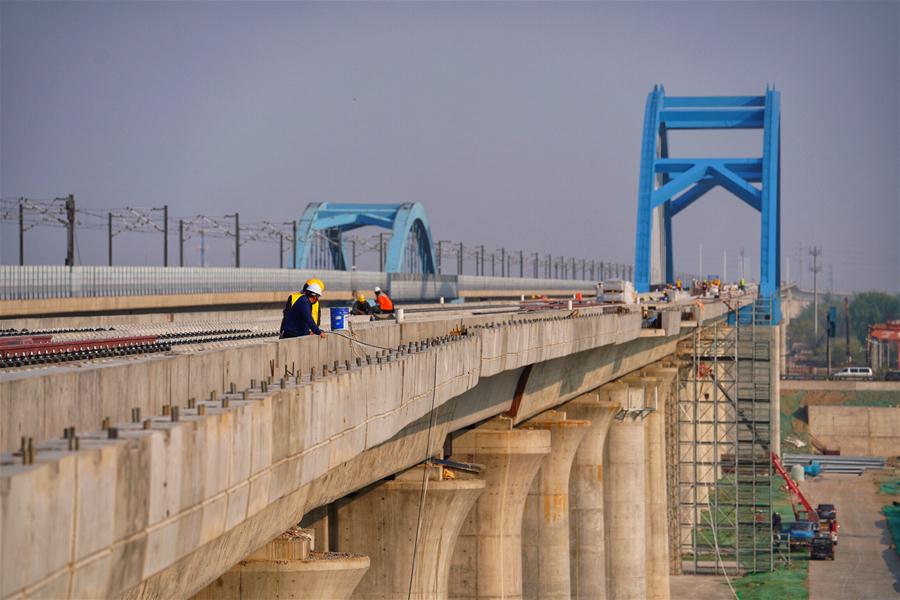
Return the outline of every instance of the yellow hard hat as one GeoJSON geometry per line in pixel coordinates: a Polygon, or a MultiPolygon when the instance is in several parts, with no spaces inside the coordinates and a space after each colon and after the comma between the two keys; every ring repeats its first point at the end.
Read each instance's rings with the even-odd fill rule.
{"type": "Polygon", "coordinates": [[[325,285],[323,281],[319,279],[315,278],[306,281],[306,286],[308,287],[312,285],[313,284],[317,284],[323,293],[325,289],[325,285]]]}
{"type": "Polygon", "coordinates": [[[357,297],[357,301],[362,302],[366,301],[366,299],[365,295],[361,294],[360,293],[357,297]]]}

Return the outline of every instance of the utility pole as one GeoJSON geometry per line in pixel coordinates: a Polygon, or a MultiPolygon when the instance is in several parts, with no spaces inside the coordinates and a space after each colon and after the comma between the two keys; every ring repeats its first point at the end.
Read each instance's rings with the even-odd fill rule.
{"type": "Polygon", "coordinates": [[[112,212],[108,212],[108,266],[112,267],[113,263],[113,216],[112,212]]]}
{"type": "Polygon", "coordinates": [[[534,257],[534,267],[533,269],[534,277],[536,280],[539,276],[539,255],[536,251],[534,257]]]}
{"type": "Polygon", "coordinates": [[[815,246],[809,250],[809,253],[812,257],[813,264],[809,267],[813,275],[814,301],[814,340],[818,343],[818,301],[817,278],[817,273],[821,271],[821,267],[818,263],[818,259],[822,253],[821,248],[815,246]]]}
{"type": "Polygon", "coordinates": [[[164,204],[163,209],[163,233],[164,237],[163,244],[163,266],[168,267],[168,206],[164,204]]]}
{"type": "Polygon", "coordinates": [[[179,266],[182,267],[184,266],[184,241],[183,220],[179,218],[179,266]]]}
{"type": "Polygon", "coordinates": [[[844,301],[845,331],[846,362],[849,366],[852,362],[852,358],[850,350],[850,340],[849,317],[849,303],[847,298],[845,296],[844,301]]]}
{"type": "Polygon", "coordinates": [[[279,269],[283,269],[283,247],[284,237],[283,232],[279,232],[279,269]]]}
{"type": "Polygon", "coordinates": [[[240,268],[240,234],[239,217],[239,213],[236,212],[234,216],[235,218],[235,268],[240,268]]]}
{"type": "Polygon", "coordinates": [[[496,256],[495,252],[492,252],[491,257],[492,277],[496,276],[495,256],[496,256]]]}
{"type": "Polygon", "coordinates": [[[23,198],[20,198],[18,208],[18,221],[19,233],[18,237],[19,243],[19,265],[24,266],[24,205],[23,198]]]}
{"type": "Polygon", "coordinates": [[[501,277],[507,277],[506,260],[506,252],[505,248],[501,248],[500,251],[501,273],[501,277]]]}
{"type": "Polygon", "coordinates": [[[700,243],[699,246],[699,274],[701,278],[701,279],[705,280],[705,277],[703,267],[703,254],[702,243],[700,243]]]}
{"type": "Polygon", "coordinates": [[[75,204],[74,195],[70,194],[65,201],[66,222],[67,236],[67,251],[65,265],[70,267],[74,266],[75,252],[74,246],[75,244],[75,204]]]}
{"type": "Polygon", "coordinates": [[[458,264],[458,275],[463,275],[464,257],[464,247],[462,242],[459,243],[458,264]]]}
{"type": "MultiPolygon", "coordinates": [[[[292,237],[291,235],[292,243],[292,269],[297,269],[297,221],[293,219],[292,224],[292,237]]],[[[355,264],[355,258],[354,261],[355,264]]]]}
{"type": "Polygon", "coordinates": [[[521,249],[519,252],[519,265],[520,267],[519,272],[519,276],[520,278],[524,278],[524,253],[521,249]]]}

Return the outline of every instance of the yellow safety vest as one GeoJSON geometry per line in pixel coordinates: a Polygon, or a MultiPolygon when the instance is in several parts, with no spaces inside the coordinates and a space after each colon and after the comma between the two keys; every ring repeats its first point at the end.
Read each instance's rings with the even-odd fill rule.
{"type": "MultiPolygon", "coordinates": [[[[319,307],[320,303],[318,302],[311,305],[312,313],[313,318],[317,326],[320,325],[320,314],[319,307]]],[[[299,298],[303,296],[303,293],[293,293],[290,298],[291,302],[291,306],[293,306],[299,298]]]]}

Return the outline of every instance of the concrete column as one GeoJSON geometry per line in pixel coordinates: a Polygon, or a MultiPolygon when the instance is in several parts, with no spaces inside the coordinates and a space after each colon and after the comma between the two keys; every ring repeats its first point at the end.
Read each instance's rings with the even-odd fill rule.
{"type": "Polygon", "coordinates": [[[369,557],[356,554],[328,554],[309,551],[312,538],[296,530],[289,530],[280,538],[274,540],[236,565],[194,596],[191,600],[270,600],[274,599],[307,600],[341,600],[349,598],[358,583],[369,567],[369,557]]]}
{"type": "Polygon", "coordinates": [[[550,433],[545,430],[513,429],[511,418],[497,417],[453,439],[453,460],[484,465],[482,475],[487,487],[464,523],[453,555],[449,588],[450,598],[491,599],[522,599],[521,555],[522,549],[521,539],[523,512],[528,491],[544,457],[550,450],[550,433]]]}
{"type": "Polygon", "coordinates": [[[570,471],[577,448],[590,427],[590,421],[567,419],[566,413],[550,410],[522,424],[522,428],[550,431],[551,452],[543,458],[538,475],[534,479],[526,501],[523,528],[523,597],[544,600],[556,599],[567,600],[571,599],[570,564],[569,493],[570,471]]]}
{"type": "Polygon", "coordinates": [[[605,532],[604,521],[604,452],[609,428],[620,405],[611,395],[611,391],[607,385],[597,391],[582,395],[564,405],[567,417],[588,420],[591,424],[575,454],[569,485],[571,511],[570,526],[570,557],[571,597],[581,600],[601,600],[606,598],[605,532]]]}
{"type": "Polygon", "coordinates": [[[607,482],[604,487],[605,519],[607,538],[606,564],[607,568],[607,597],[616,600],[642,600],[647,597],[646,575],[646,446],[645,423],[639,418],[626,417],[621,421],[617,421],[610,427],[606,461],[607,482]]]}
{"type": "Polygon", "coordinates": [[[462,473],[444,471],[441,466],[427,467],[428,479],[423,505],[422,496],[424,466],[419,466],[400,474],[395,479],[377,484],[337,501],[334,520],[339,548],[351,548],[370,556],[371,566],[352,596],[356,599],[376,599],[411,598],[425,600],[440,600],[446,598],[451,558],[462,524],[485,487],[484,481],[462,473]],[[420,503],[422,516],[418,544],[414,544],[419,517],[420,503]]]}
{"type": "Polygon", "coordinates": [[[669,537],[667,472],[666,474],[665,405],[675,400],[670,395],[672,382],[677,375],[677,368],[661,368],[648,371],[658,382],[658,405],[656,410],[645,417],[646,428],[647,468],[646,504],[647,550],[646,556],[647,570],[647,600],[669,600],[669,537]]]}

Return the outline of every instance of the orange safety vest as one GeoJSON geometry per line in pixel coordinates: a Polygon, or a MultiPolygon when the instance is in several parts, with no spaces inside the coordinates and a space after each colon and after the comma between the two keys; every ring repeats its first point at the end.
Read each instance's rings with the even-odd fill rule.
{"type": "Polygon", "coordinates": [[[394,308],[393,302],[391,300],[384,292],[378,295],[376,299],[380,309],[384,312],[392,311],[394,308]]]}

